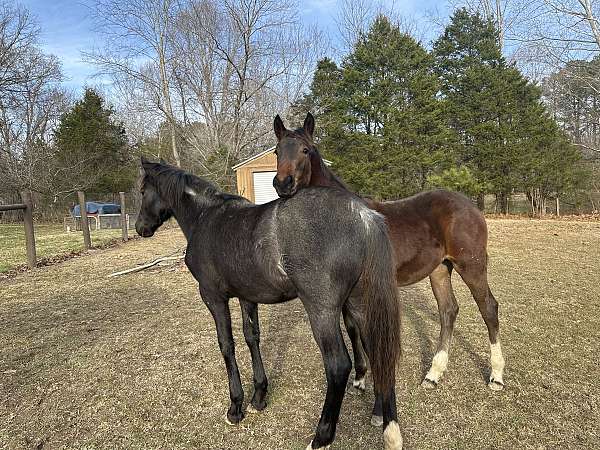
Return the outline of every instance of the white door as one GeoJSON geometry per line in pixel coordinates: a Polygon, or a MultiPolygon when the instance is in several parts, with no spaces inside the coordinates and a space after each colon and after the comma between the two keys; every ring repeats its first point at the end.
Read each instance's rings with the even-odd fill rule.
{"type": "Polygon", "coordinates": [[[261,204],[269,202],[278,198],[278,196],[273,186],[273,179],[277,173],[274,171],[270,171],[268,172],[253,172],[254,195],[255,203],[257,204],[261,204]]]}

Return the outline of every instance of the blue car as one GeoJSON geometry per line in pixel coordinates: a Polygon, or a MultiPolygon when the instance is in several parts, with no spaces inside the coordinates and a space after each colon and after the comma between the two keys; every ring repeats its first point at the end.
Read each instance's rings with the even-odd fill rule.
{"type": "MultiPolygon", "coordinates": [[[[86,208],[87,214],[99,215],[108,214],[120,214],[121,208],[119,204],[108,203],[94,202],[86,202],[86,208]]],[[[81,217],[80,209],[80,205],[76,204],[71,212],[74,217],[81,217]]]]}

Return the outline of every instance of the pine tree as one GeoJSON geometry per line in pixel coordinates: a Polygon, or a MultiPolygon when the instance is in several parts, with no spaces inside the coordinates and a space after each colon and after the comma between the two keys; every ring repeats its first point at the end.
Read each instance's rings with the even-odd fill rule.
{"type": "Polygon", "coordinates": [[[396,198],[414,193],[424,188],[427,176],[433,171],[447,166],[449,159],[446,142],[449,136],[444,124],[444,116],[437,95],[440,86],[433,70],[433,59],[420,44],[393,24],[384,16],[379,16],[345,59],[339,69],[331,60],[322,60],[315,74],[310,93],[304,101],[317,112],[319,144],[325,156],[333,160],[335,171],[358,192],[379,198],[396,198]]]}
{"type": "Polygon", "coordinates": [[[80,189],[101,193],[127,190],[132,186],[136,173],[133,159],[128,150],[127,139],[123,126],[115,121],[113,110],[105,106],[103,98],[92,89],[86,89],[83,98],[74,105],[72,109],[63,115],[54,136],[53,166],[55,171],[62,174],[58,179],[55,191],[60,192],[70,192],[80,189]]]}
{"type": "Polygon", "coordinates": [[[457,163],[468,166],[479,182],[489,187],[489,192],[496,194],[500,212],[508,212],[508,198],[513,191],[523,187],[522,181],[532,166],[543,167],[537,159],[545,157],[544,153],[563,146],[558,144],[562,138],[557,128],[552,126],[542,102],[540,89],[528,81],[515,66],[507,63],[501,54],[497,30],[492,22],[460,8],[455,12],[443,34],[434,44],[434,54],[436,58],[436,68],[441,80],[441,90],[446,106],[448,124],[457,137],[457,163]]]}

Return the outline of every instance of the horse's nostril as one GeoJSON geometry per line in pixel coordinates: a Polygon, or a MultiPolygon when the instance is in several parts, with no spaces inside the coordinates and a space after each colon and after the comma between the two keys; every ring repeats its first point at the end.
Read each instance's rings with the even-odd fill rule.
{"type": "Polygon", "coordinates": [[[290,174],[283,179],[283,180],[278,177],[278,176],[274,177],[273,182],[273,187],[281,189],[285,189],[289,187],[293,184],[293,178],[290,174]]]}

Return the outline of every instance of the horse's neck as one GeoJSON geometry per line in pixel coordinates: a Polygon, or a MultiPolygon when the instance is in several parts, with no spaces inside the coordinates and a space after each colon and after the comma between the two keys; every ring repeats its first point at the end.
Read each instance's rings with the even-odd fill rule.
{"type": "Polygon", "coordinates": [[[204,210],[195,208],[191,199],[187,199],[186,201],[180,203],[177,207],[173,208],[173,216],[176,220],[180,228],[188,241],[192,236],[195,226],[198,222],[198,219],[202,214],[204,210]]]}
{"type": "Polygon", "coordinates": [[[315,152],[311,157],[311,173],[310,186],[338,187],[345,190],[349,190],[344,184],[326,165],[318,152],[315,152]]]}
{"type": "Polygon", "coordinates": [[[184,194],[184,198],[172,206],[173,214],[186,238],[189,240],[198,224],[202,221],[201,217],[211,208],[218,207],[221,203],[212,199],[203,197],[199,192],[194,195],[187,193],[184,194]]]}

